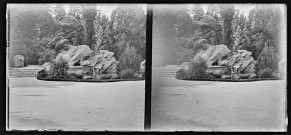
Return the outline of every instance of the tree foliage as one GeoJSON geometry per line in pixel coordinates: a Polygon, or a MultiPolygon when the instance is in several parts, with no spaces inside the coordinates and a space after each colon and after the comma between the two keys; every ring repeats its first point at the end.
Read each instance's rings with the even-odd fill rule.
{"type": "Polygon", "coordinates": [[[120,60],[119,58],[118,70],[121,71],[127,69],[131,69],[135,72],[137,73],[138,72],[140,68],[140,64],[142,60],[141,56],[138,54],[136,49],[134,48],[136,47],[131,47],[128,45],[121,55],[120,60]]]}
{"type": "Polygon", "coordinates": [[[111,14],[111,16],[106,15],[94,5],[64,4],[52,4],[48,5],[37,5],[41,8],[19,8],[19,6],[10,6],[10,36],[9,59],[11,64],[13,56],[17,55],[24,55],[26,64],[41,64],[54,58],[56,53],[48,46],[48,42],[53,39],[61,28],[57,23],[59,21],[66,16],[74,16],[81,24],[75,31],[77,34],[77,45],[84,44],[88,45],[93,50],[96,45],[101,49],[105,49],[115,53],[115,57],[118,61],[127,45],[131,46],[136,48],[138,54],[145,58],[146,30],[146,17],[144,11],[140,6],[136,5],[123,6],[123,5],[118,6],[111,14]]]}
{"type": "Polygon", "coordinates": [[[117,57],[119,58],[122,52],[126,47],[128,45],[136,48],[138,53],[143,57],[141,58],[145,58],[146,33],[146,17],[144,12],[142,8],[137,5],[120,5],[112,12],[111,17],[112,24],[112,28],[114,32],[115,45],[119,48],[115,52],[117,57]]]}
{"type": "Polygon", "coordinates": [[[270,68],[273,72],[277,72],[278,68],[278,59],[276,55],[275,50],[272,46],[265,46],[263,50],[260,54],[257,61],[256,67],[256,71],[259,71],[266,68],[270,68]]]}

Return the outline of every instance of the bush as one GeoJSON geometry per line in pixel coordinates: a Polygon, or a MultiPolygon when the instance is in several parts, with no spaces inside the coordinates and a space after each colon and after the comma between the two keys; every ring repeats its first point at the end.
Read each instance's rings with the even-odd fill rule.
{"type": "Polygon", "coordinates": [[[183,79],[181,80],[185,79],[189,79],[190,78],[184,69],[179,69],[181,70],[177,71],[175,78],[178,79],[183,79]]]}
{"type": "MultiPolygon", "coordinates": [[[[278,59],[277,59],[275,51],[272,46],[265,46],[265,47],[262,52],[261,52],[259,56],[255,67],[257,72],[258,71],[265,69],[266,68],[270,68],[273,72],[277,72],[278,68],[278,59]]],[[[258,72],[256,73],[259,74],[258,72]]]]}
{"type": "Polygon", "coordinates": [[[134,70],[130,69],[124,69],[126,70],[121,70],[120,74],[120,78],[123,79],[127,79],[134,78],[135,73],[134,70]]]}
{"type": "Polygon", "coordinates": [[[184,69],[179,70],[176,75],[176,78],[179,79],[213,79],[213,76],[207,74],[206,71],[208,67],[206,61],[202,59],[198,59],[197,61],[191,61],[189,67],[189,69],[185,71],[184,69]]]}
{"type": "Polygon", "coordinates": [[[186,73],[190,75],[190,79],[205,79],[209,77],[209,76],[206,72],[207,68],[208,68],[207,64],[205,60],[200,58],[201,59],[199,59],[196,61],[190,62],[189,69],[186,73]]]}
{"type": "Polygon", "coordinates": [[[51,65],[51,68],[48,74],[48,78],[51,79],[64,79],[69,78],[67,74],[67,70],[69,69],[68,63],[65,59],[61,58],[57,60],[54,60],[51,65]]]}
{"type": "Polygon", "coordinates": [[[79,79],[83,79],[83,77],[84,76],[75,74],[71,74],[66,77],[71,80],[79,79]]]}
{"type": "Polygon", "coordinates": [[[264,68],[266,69],[259,70],[258,74],[259,78],[274,78],[275,76],[274,77],[273,72],[271,68],[264,68]]]}
{"type": "Polygon", "coordinates": [[[44,69],[43,69],[37,73],[37,79],[45,79],[47,76],[47,74],[46,74],[44,69]]]}
{"type": "Polygon", "coordinates": [[[132,69],[134,72],[138,72],[140,68],[140,64],[142,60],[141,56],[137,53],[135,48],[133,47],[127,46],[127,47],[123,52],[121,55],[121,57],[119,59],[119,64],[117,66],[117,70],[120,71],[128,69],[132,69]]]}
{"type": "Polygon", "coordinates": [[[39,58],[40,56],[39,60],[39,64],[41,65],[45,63],[46,62],[47,62],[51,61],[55,59],[56,55],[55,51],[51,49],[45,49],[44,51],[39,53],[39,58]]]}

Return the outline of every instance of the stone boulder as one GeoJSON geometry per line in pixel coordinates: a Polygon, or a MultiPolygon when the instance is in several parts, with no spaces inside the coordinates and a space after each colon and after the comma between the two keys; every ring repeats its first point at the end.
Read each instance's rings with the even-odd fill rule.
{"type": "MultiPolygon", "coordinates": [[[[118,77],[116,68],[117,62],[115,58],[113,57],[114,53],[107,50],[100,50],[100,53],[94,56],[90,57],[83,57],[85,58],[81,59],[80,64],[82,66],[87,66],[94,67],[102,74],[100,74],[102,79],[102,77],[107,78],[116,78],[118,77]]],[[[90,55],[92,55],[91,53],[90,55]]]]}
{"type": "Polygon", "coordinates": [[[222,45],[219,45],[209,46],[208,49],[204,50],[202,50],[196,54],[192,60],[193,61],[195,61],[199,59],[200,58],[204,59],[205,60],[206,60],[208,66],[212,66],[214,62],[215,62],[221,58],[222,57],[228,54],[229,52],[230,54],[230,51],[226,45],[220,44],[222,45]]]}
{"type": "Polygon", "coordinates": [[[240,67],[241,74],[242,73],[254,73],[255,71],[255,63],[254,58],[251,56],[252,54],[253,53],[245,50],[238,50],[236,53],[230,56],[225,58],[219,59],[218,64],[218,65],[223,66],[227,66],[240,67]]]}
{"type": "Polygon", "coordinates": [[[84,57],[91,55],[92,55],[93,51],[88,47],[90,46],[84,45],[80,45],[78,46],[72,46],[68,51],[64,51],[58,54],[56,58],[57,60],[61,58],[66,59],[64,60],[68,61],[68,65],[70,66],[74,66],[77,62],[81,61],[84,57]]]}
{"type": "Polygon", "coordinates": [[[24,67],[24,56],[20,55],[16,55],[16,57],[15,55],[13,61],[14,59],[14,67],[18,68],[23,67],[24,67]]]}
{"type": "Polygon", "coordinates": [[[98,76],[94,78],[98,78],[100,79],[105,78],[116,78],[118,77],[116,67],[118,61],[113,57],[114,53],[107,50],[100,50],[98,54],[96,54],[86,45],[81,45],[77,46],[72,46],[68,51],[64,51],[59,54],[56,58],[56,60],[60,59],[61,58],[65,59],[67,61],[70,68],[70,73],[74,73],[79,75],[83,75],[87,73],[87,68],[76,68],[76,71],[72,69],[77,66],[94,68],[96,72],[95,76],[98,76]],[[83,71],[81,72],[80,70],[84,70],[84,73],[83,71]]]}

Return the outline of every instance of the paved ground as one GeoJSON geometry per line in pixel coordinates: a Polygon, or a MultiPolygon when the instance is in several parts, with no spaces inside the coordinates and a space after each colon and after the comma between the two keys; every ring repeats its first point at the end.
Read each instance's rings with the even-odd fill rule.
{"type": "Polygon", "coordinates": [[[19,78],[10,78],[10,98],[9,109],[10,113],[9,120],[9,129],[32,130],[38,129],[39,130],[59,130],[110,130],[143,130],[144,126],[144,93],[145,81],[134,81],[120,82],[98,83],[76,82],[43,81],[40,81],[33,77],[21,77],[19,78]]]}
{"type": "Polygon", "coordinates": [[[248,82],[220,82],[198,81],[189,81],[177,80],[173,77],[166,77],[162,78],[153,78],[152,101],[152,130],[172,130],[219,131],[281,131],[285,129],[285,113],[286,89],[285,81],[281,80],[248,82]]]}

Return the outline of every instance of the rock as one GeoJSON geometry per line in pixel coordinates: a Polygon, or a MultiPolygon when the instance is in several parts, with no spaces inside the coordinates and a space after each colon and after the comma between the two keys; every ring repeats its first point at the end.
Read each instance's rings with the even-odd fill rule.
{"type": "Polygon", "coordinates": [[[254,73],[243,73],[239,74],[240,78],[243,79],[252,79],[257,77],[258,76],[254,73]]]}
{"type": "Polygon", "coordinates": [[[117,72],[116,67],[117,60],[113,57],[114,53],[107,50],[100,50],[100,52],[99,54],[92,57],[88,59],[85,58],[81,60],[80,65],[83,66],[94,66],[101,69],[100,70],[100,71],[106,73],[111,73],[111,72],[115,73],[117,72]]]}
{"type": "MultiPolygon", "coordinates": [[[[100,72],[100,76],[96,76],[98,75],[95,76],[101,80],[102,76],[106,78],[114,78],[118,77],[116,68],[117,62],[115,58],[113,57],[114,53],[107,50],[101,50],[100,49],[99,54],[95,54],[87,45],[80,45],[78,46],[71,46],[71,47],[68,51],[64,51],[59,54],[56,58],[57,60],[61,58],[65,59],[67,61],[70,68],[75,66],[77,62],[79,66],[89,67],[94,68],[92,67],[98,68],[98,72],[100,72]]],[[[82,75],[83,75],[88,72],[86,71],[83,72],[79,71],[73,74],[82,75]]],[[[74,72],[76,71],[69,71],[69,73],[74,72]]],[[[84,70],[86,69],[81,69],[84,70]]]]}
{"type": "Polygon", "coordinates": [[[117,73],[103,73],[105,74],[101,74],[101,79],[114,79],[118,78],[118,77],[117,73]]]}
{"type": "Polygon", "coordinates": [[[107,50],[99,50],[100,53],[94,56],[92,56],[92,54],[89,55],[93,57],[86,58],[85,56],[80,62],[80,65],[83,66],[95,67],[96,69],[96,73],[95,77],[96,79],[109,78],[117,78],[118,76],[116,72],[117,72],[116,68],[117,62],[115,58],[113,57],[114,55],[114,53],[107,50]],[[98,72],[100,73],[97,73],[98,72]]]}
{"type": "Polygon", "coordinates": [[[143,76],[141,77],[145,77],[146,61],[147,60],[143,60],[140,64],[140,74],[143,76]]]}
{"type": "Polygon", "coordinates": [[[14,56],[14,67],[18,68],[23,67],[24,67],[24,57],[21,55],[18,55],[14,56]]]}
{"type": "Polygon", "coordinates": [[[230,75],[223,75],[222,74],[221,79],[231,79],[230,75]]]}
{"type": "Polygon", "coordinates": [[[81,76],[86,75],[89,71],[90,73],[90,67],[76,66],[73,66],[69,67],[69,69],[67,71],[68,76],[69,75],[73,74],[81,76]]]}
{"type": "Polygon", "coordinates": [[[228,54],[230,51],[227,47],[226,45],[220,44],[222,45],[209,46],[207,50],[202,50],[198,53],[196,54],[192,60],[195,61],[199,59],[200,58],[204,59],[205,60],[206,60],[208,66],[212,66],[214,62],[218,60],[222,57],[228,54]]]}
{"type": "Polygon", "coordinates": [[[249,62],[249,64],[240,72],[245,73],[255,73],[255,61],[253,61],[249,62]]]}
{"type": "Polygon", "coordinates": [[[215,77],[219,77],[227,73],[227,72],[229,68],[225,66],[211,66],[207,68],[206,73],[211,74],[209,75],[214,75],[215,77]]]}
{"type": "Polygon", "coordinates": [[[92,76],[83,76],[83,79],[86,79],[84,80],[89,79],[93,79],[92,76]]]}
{"type": "Polygon", "coordinates": [[[249,73],[249,75],[248,79],[252,79],[257,77],[258,76],[254,73],[249,73]]]}
{"type": "Polygon", "coordinates": [[[254,73],[255,71],[255,63],[254,58],[251,56],[252,54],[253,53],[245,50],[238,50],[236,53],[224,59],[220,59],[218,62],[218,65],[223,66],[229,66],[240,67],[241,73],[254,73]]]}
{"type": "Polygon", "coordinates": [[[58,56],[56,58],[57,60],[61,58],[61,57],[65,59],[67,62],[68,60],[68,65],[71,66],[72,66],[77,62],[78,62],[85,58],[84,57],[88,56],[94,52],[88,47],[90,46],[84,45],[80,45],[78,46],[72,46],[68,51],[64,51],[58,54],[58,56]]]}

